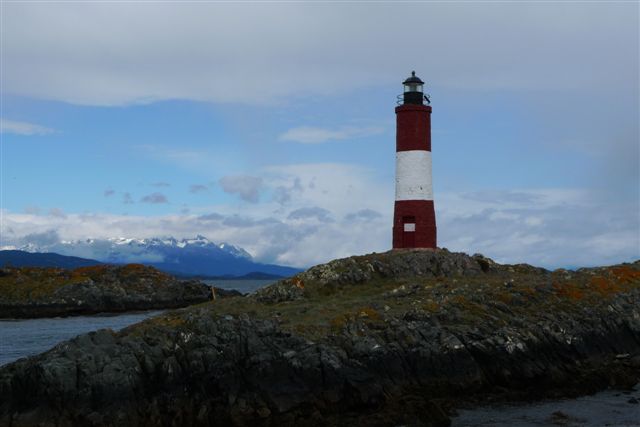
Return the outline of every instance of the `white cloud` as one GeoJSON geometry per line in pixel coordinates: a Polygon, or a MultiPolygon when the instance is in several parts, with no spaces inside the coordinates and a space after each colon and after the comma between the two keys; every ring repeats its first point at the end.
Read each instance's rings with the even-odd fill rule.
{"type": "Polygon", "coordinates": [[[525,262],[548,267],[602,265],[640,259],[640,219],[634,213],[640,208],[632,201],[617,205],[604,202],[595,194],[586,190],[564,189],[530,190],[493,192],[494,198],[488,198],[486,192],[467,194],[442,194],[436,201],[439,240],[440,244],[453,250],[482,253],[501,262],[525,262]]]}
{"type": "Polygon", "coordinates": [[[361,128],[355,127],[345,127],[337,130],[333,130],[316,127],[301,126],[290,129],[280,135],[279,140],[286,141],[296,142],[304,144],[313,144],[364,137],[374,135],[383,132],[385,129],[378,127],[365,127],[361,128]]]}
{"type": "MultiPolygon", "coordinates": [[[[394,194],[393,183],[382,180],[377,176],[375,170],[357,165],[344,163],[305,163],[289,165],[275,165],[263,168],[263,174],[266,186],[275,189],[283,187],[290,188],[286,205],[292,209],[316,206],[329,210],[332,214],[342,217],[352,212],[362,209],[369,209],[380,211],[387,209],[392,205],[394,194]]],[[[279,207],[273,206],[274,211],[279,207]]]]}
{"type": "Polygon", "coordinates": [[[94,105],[117,105],[173,99],[243,103],[279,102],[292,97],[307,97],[396,84],[413,68],[437,87],[453,87],[484,91],[502,89],[564,90],[589,88],[594,97],[610,92],[612,87],[637,90],[638,57],[637,4],[550,2],[454,4],[419,2],[408,4],[379,3],[374,5],[351,3],[238,3],[214,2],[141,4],[136,2],[66,4],[13,2],[3,5],[3,87],[18,95],[94,105]]]}
{"type": "MultiPolygon", "coordinates": [[[[149,217],[105,214],[68,214],[61,216],[5,212],[1,231],[3,246],[18,246],[28,241],[50,241],[54,236],[66,240],[112,237],[116,236],[145,238],[171,235],[179,239],[202,234],[216,242],[226,241],[244,248],[258,260],[303,267],[350,255],[385,251],[390,248],[393,200],[373,210],[371,202],[359,210],[360,197],[344,198],[341,202],[307,204],[306,194],[292,198],[292,205],[286,209],[274,202],[259,204],[243,215],[237,215],[231,207],[223,206],[201,213],[149,217]]],[[[485,199],[486,193],[438,194],[436,201],[439,246],[469,253],[480,252],[500,262],[511,263],[525,262],[546,267],[606,265],[640,258],[640,224],[637,216],[638,205],[602,205],[592,193],[566,188],[496,192],[496,201],[485,199]]],[[[318,185],[320,193],[329,180],[318,174],[318,185]]],[[[302,183],[319,170],[300,176],[302,183]]],[[[374,190],[368,186],[368,196],[374,190]]]]}
{"type": "Polygon", "coordinates": [[[0,132],[5,133],[21,135],[25,136],[40,135],[44,135],[49,134],[54,132],[54,130],[46,127],[31,123],[18,121],[14,121],[5,119],[0,119],[0,132]]]}
{"type": "Polygon", "coordinates": [[[328,210],[318,207],[303,207],[305,208],[300,208],[293,211],[287,216],[287,219],[292,220],[296,220],[306,222],[313,220],[319,221],[324,223],[329,222],[333,222],[333,219],[331,218],[331,214],[328,210]]]}

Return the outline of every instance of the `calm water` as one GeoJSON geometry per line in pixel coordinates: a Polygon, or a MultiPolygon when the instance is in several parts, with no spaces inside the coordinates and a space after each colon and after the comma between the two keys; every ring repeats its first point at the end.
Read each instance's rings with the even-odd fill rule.
{"type": "Polygon", "coordinates": [[[459,416],[453,419],[452,427],[528,427],[551,426],[582,427],[640,427],[640,384],[631,391],[607,391],[574,399],[551,400],[530,404],[506,405],[479,408],[468,410],[459,411],[459,416]]]}
{"type": "MultiPolygon", "coordinates": [[[[109,328],[115,331],[160,313],[163,311],[149,311],[124,314],[110,315],[79,316],[75,317],[19,320],[0,320],[0,365],[7,364],[20,358],[37,354],[45,351],[62,341],[72,338],[80,334],[105,328],[109,328]]],[[[225,289],[234,289],[246,294],[274,282],[274,280],[210,280],[204,282],[225,289]]]]}
{"type": "Polygon", "coordinates": [[[224,289],[233,290],[237,290],[243,293],[243,294],[250,293],[260,288],[268,285],[277,281],[278,280],[204,280],[203,282],[211,286],[215,286],[224,289]]]}
{"type": "Polygon", "coordinates": [[[0,320],[0,366],[23,357],[34,355],[45,351],[62,341],[72,338],[80,334],[104,328],[109,328],[115,331],[163,312],[164,311],[148,311],[124,314],[112,315],[77,316],[77,317],[16,320],[0,320]]]}

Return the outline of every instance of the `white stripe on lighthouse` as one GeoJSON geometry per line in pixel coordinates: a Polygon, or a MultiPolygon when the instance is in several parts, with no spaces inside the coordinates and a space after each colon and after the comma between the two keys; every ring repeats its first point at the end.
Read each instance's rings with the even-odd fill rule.
{"type": "Polygon", "coordinates": [[[396,201],[409,200],[433,200],[432,179],[432,160],[430,151],[422,150],[413,150],[409,151],[400,151],[396,153],[396,201]]]}

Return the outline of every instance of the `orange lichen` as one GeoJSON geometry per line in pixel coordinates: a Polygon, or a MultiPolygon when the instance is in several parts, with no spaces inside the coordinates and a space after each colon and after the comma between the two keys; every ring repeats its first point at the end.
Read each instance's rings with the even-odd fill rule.
{"type": "Polygon", "coordinates": [[[556,290],[556,294],[561,297],[567,298],[573,300],[580,300],[584,298],[584,291],[576,283],[572,282],[567,282],[562,284],[556,283],[553,284],[554,289],[556,290]]]}
{"type": "Polygon", "coordinates": [[[624,283],[628,283],[632,282],[636,280],[640,280],[640,270],[636,270],[628,266],[621,266],[619,267],[614,267],[609,270],[613,273],[619,281],[624,283]]]}
{"type": "Polygon", "coordinates": [[[76,276],[89,277],[93,277],[104,274],[110,266],[106,265],[96,265],[94,266],[80,267],[75,269],[71,271],[71,275],[76,276]]]}
{"type": "Polygon", "coordinates": [[[338,315],[330,320],[330,325],[332,329],[336,330],[340,330],[345,327],[349,320],[349,317],[346,315],[338,315]]]}
{"type": "Polygon", "coordinates": [[[591,279],[590,284],[593,289],[597,292],[603,295],[619,292],[622,290],[620,284],[601,276],[596,276],[591,279]]]}
{"type": "Polygon", "coordinates": [[[510,304],[513,300],[513,294],[512,294],[508,292],[501,292],[497,294],[497,299],[503,303],[506,304],[510,304]]]}
{"type": "Polygon", "coordinates": [[[428,301],[427,303],[423,304],[423,309],[429,312],[434,313],[438,311],[439,311],[439,305],[434,301],[428,301]]]}

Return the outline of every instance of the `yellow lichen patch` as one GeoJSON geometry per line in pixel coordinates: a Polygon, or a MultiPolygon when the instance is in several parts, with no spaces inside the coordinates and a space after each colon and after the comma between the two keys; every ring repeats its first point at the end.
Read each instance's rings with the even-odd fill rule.
{"type": "Polygon", "coordinates": [[[380,320],[380,314],[376,310],[371,307],[364,307],[359,310],[358,311],[358,317],[374,321],[380,320]]]}
{"type": "Polygon", "coordinates": [[[435,313],[439,311],[440,310],[440,306],[434,301],[433,302],[432,300],[427,302],[421,307],[426,311],[427,311],[431,313],[435,313]]]}
{"type": "Polygon", "coordinates": [[[330,320],[330,325],[333,330],[340,330],[344,328],[348,322],[349,321],[349,317],[348,316],[343,314],[344,315],[339,315],[335,317],[330,320]]]}
{"type": "Polygon", "coordinates": [[[58,268],[21,267],[5,269],[6,275],[0,277],[0,297],[4,298],[11,301],[31,301],[51,294],[57,289],[68,284],[81,282],[87,279],[86,277],[74,277],[66,270],[58,268]]]}

